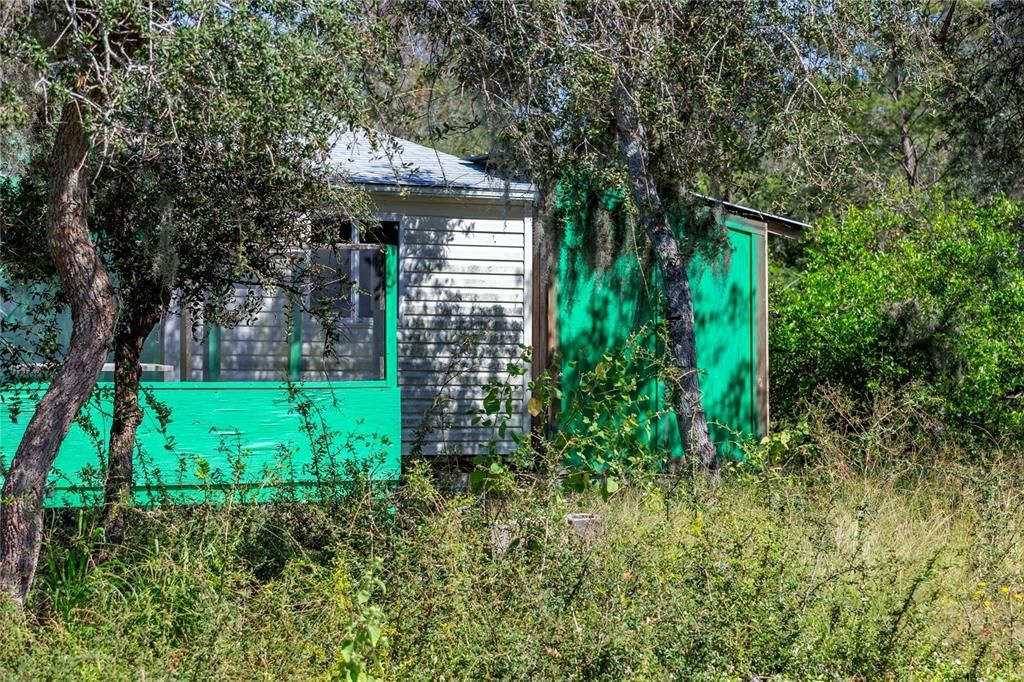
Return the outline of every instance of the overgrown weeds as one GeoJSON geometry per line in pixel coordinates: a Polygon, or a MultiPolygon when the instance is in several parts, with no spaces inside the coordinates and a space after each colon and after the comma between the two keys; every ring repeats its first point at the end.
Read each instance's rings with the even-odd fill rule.
{"type": "Polygon", "coordinates": [[[1020,679],[1024,663],[1024,550],[1021,545],[1024,497],[1018,473],[1000,466],[933,468],[914,477],[884,475],[881,466],[861,475],[803,476],[777,466],[727,473],[718,486],[690,476],[631,484],[605,500],[597,491],[581,494],[522,476],[499,496],[439,492],[425,466],[414,466],[396,490],[358,484],[318,501],[160,508],[137,513],[127,544],[114,562],[78,571],[89,522],[76,519],[49,543],[52,560],[43,565],[29,614],[5,613],[0,636],[0,671],[9,679],[267,678],[412,679],[1020,679]],[[563,516],[574,510],[600,514],[605,533],[585,542],[567,529],[563,516]],[[504,547],[495,546],[496,526],[511,535],[504,547]]]}

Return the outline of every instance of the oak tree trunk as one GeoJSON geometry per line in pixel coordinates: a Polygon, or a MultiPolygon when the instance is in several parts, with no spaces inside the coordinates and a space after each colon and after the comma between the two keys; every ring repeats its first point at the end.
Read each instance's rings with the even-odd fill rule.
{"type": "Polygon", "coordinates": [[[47,223],[48,248],[63,289],[69,301],[73,326],[68,352],[35,411],[12,460],[0,494],[0,590],[22,605],[35,577],[42,536],[42,507],[45,485],[60,445],[96,383],[111,345],[117,313],[117,302],[110,278],[90,238],[87,215],[89,142],[84,127],[80,108],[73,101],[64,105],[50,160],[47,223]]]}
{"type": "Polygon", "coordinates": [[[918,185],[918,158],[915,144],[911,135],[909,124],[909,115],[904,114],[901,126],[901,140],[903,159],[903,166],[908,185],[912,189],[918,185]]]}
{"type": "Polygon", "coordinates": [[[894,52],[891,57],[892,63],[889,70],[888,77],[892,84],[890,96],[894,104],[898,109],[902,165],[909,188],[914,189],[918,184],[918,171],[919,161],[916,145],[911,133],[911,128],[913,113],[905,108],[907,104],[903,99],[904,65],[898,53],[894,52]]]}
{"type": "Polygon", "coordinates": [[[133,459],[137,431],[143,416],[139,401],[139,394],[142,371],[141,356],[144,342],[156,324],[162,319],[167,307],[167,296],[156,283],[146,283],[145,289],[126,295],[123,305],[124,315],[114,339],[115,364],[113,417],[110,436],[104,495],[103,523],[105,542],[116,547],[123,542],[126,520],[126,509],[132,504],[133,474],[133,459]]]}
{"type": "Polygon", "coordinates": [[[680,435],[687,455],[695,457],[702,467],[713,474],[718,468],[716,448],[710,438],[703,404],[696,358],[695,325],[692,294],[687,272],[692,255],[683,253],[676,235],[669,224],[657,187],[649,172],[646,132],[628,92],[622,88],[619,97],[616,118],[621,152],[626,160],[631,194],[638,211],[638,219],[650,242],[663,278],[668,332],[668,350],[681,375],[676,397],[675,408],[680,435]]]}

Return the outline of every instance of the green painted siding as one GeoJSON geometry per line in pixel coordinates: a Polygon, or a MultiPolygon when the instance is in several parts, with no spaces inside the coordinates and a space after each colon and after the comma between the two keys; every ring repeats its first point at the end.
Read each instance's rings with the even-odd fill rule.
{"type": "MultiPolygon", "coordinates": [[[[140,494],[151,484],[185,493],[186,500],[206,485],[233,481],[235,460],[245,464],[240,479],[242,483],[259,483],[270,476],[285,483],[314,483],[314,458],[307,438],[301,431],[302,422],[284,388],[276,384],[216,386],[195,382],[149,385],[155,398],[169,407],[171,420],[165,434],[149,409],[138,431],[137,481],[140,494]]],[[[323,417],[323,425],[337,434],[337,450],[344,451],[342,444],[351,441],[352,447],[339,460],[371,463],[378,478],[397,478],[399,473],[399,438],[400,408],[397,387],[350,387],[338,384],[333,387],[303,386],[304,396],[323,417]]],[[[97,478],[111,420],[110,390],[105,397],[85,410],[88,420],[98,428],[100,449],[86,430],[76,423],[62,445],[51,481],[54,490],[47,501],[54,506],[78,506],[96,503],[102,494],[102,481],[97,478]]],[[[3,457],[12,457],[32,411],[27,409],[13,425],[7,415],[8,401],[0,405],[3,457]]],[[[342,461],[319,463],[323,467],[339,465],[342,461]]]]}
{"type": "MultiPolygon", "coordinates": [[[[177,494],[176,499],[195,500],[208,485],[235,480],[235,464],[241,462],[245,468],[236,478],[242,482],[255,484],[270,478],[286,485],[304,485],[316,482],[316,468],[335,474],[346,461],[368,466],[378,479],[397,479],[400,473],[401,433],[401,408],[397,375],[397,247],[387,249],[385,318],[386,322],[385,378],[381,381],[296,383],[301,399],[311,407],[309,415],[319,433],[326,430],[334,434],[334,461],[323,461],[302,429],[303,423],[286,385],[267,382],[173,382],[144,384],[154,397],[169,408],[170,421],[165,431],[149,408],[138,431],[136,468],[137,496],[142,499],[153,493],[152,486],[177,494]]],[[[98,400],[91,402],[65,440],[56,461],[47,503],[54,506],[94,505],[102,496],[102,480],[97,477],[110,428],[112,383],[101,383],[98,400]],[[93,434],[81,425],[84,420],[97,428],[93,434]]],[[[12,458],[33,410],[30,387],[5,392],[0,403],[0,455],[5,462],[12,458]],[[10,420],[10,410],[17,397],[24,399],[16,423],[10,420]]],[[[36,398],[45,387],[37,387],[36,398]]]]}
{"type": "MultiPolygon", "coordinates": [[[[758,392],[759,348],[758,306],[764,306],[763,272],[764,235],[749,232],[741,222],[728,220],[730,251],[727,265],[696,260],[689,271],[694,298],[697,345],[705,407],[715,441],[725,453],[736,454],[734,433],[752,435],[761,433],[765,406],[758,392]]],[[[621,346],[636,329],[659,318],[660,281],[654,263],[642,263],[635,247],[625,249],[605,264],[596,263],[593,253],[594,238],[577,222],[567,221],[561,249],[557,282],[557,320],[558,346],[564,371],[563,376],[564,402],[568,403],[577,386],[579,372],[593,368],[605,352],[621,346]]],[[[681,456],[682,450],[675,418],[662,418],[657,429],[658,444],[681,456]]],[[[652,381],[640,389],[659,408],[665,404],[665,388],[652,381]]]]}

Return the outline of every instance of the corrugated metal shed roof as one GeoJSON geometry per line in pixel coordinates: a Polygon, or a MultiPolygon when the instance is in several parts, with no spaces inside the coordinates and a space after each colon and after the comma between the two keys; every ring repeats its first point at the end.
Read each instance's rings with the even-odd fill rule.
{"type": "Polygon", "coordinates": [[[515,195],[532,194],[536,191],[530,183],[508,181],[486,172],[479,164],[397,137],[381,133],[367,134],[361,131],[350,131],[339,135],[331,151],[330,161],[347,181],[358,184],[413,188],[451,189],[493,195],[515,195]]]}

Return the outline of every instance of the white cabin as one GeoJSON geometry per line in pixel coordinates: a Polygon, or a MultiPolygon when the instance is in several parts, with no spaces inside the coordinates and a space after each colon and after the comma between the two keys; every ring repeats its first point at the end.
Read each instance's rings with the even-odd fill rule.
{"type": "MultiPolygon", "coordinates": [[[[331,157],[343,178],[368,190],[379,209],[379,221],[398,225],[398,380],[401,392],[402,455],[473,455],[496,434],[495,430],[471,425],[470,409],[480,406],[487,381],[508,379],[507,364],[518,360],[524,347],[532,343],[533,219],[537,193],[530,183],[505,181],[485,172],[482,165],[408,141],[382,136],[374,143],[362,135],[344,135],[335,147],[331,157]]],[[[515,415],[507,426],[521,430],[528,425],[525,396],[530,373],[515,379],[515,415]]],[[[502,450],[511,447],[511,437],[506,434],[502,450]]]]}

